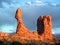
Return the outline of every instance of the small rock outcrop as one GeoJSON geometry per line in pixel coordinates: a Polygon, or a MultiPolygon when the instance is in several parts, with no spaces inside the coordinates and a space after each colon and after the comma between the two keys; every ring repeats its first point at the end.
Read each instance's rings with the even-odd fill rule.
{"type": "Polygon", "coordinates": [[[0,32],[0,37],[7,36],[9,36],[9,34],[5,32],[6,33],[0,32]]]}
{"type": "Polygon", "coordinates": [[[45,15],[47,16],[40,16],[37,20],[37,31],[33,32],[30,32],[29,29],[27,29],[22,20],[22,11],[19,7],[16,12],[16,14],[15,18],[16,18],[18,23],[17,27],[16,34],[19,34],[20,38],[31,40],[34,40],[32,39],[37,40],[44,40],[48,39],[51,40],[52,38],[52,23],[51,16],[45,15]]]}

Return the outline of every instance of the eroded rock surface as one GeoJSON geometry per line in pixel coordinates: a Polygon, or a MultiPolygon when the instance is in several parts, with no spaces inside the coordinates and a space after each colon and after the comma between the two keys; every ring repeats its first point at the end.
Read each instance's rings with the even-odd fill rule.
{"type": "Polygon", "coordinates": [[[20,8],[18,8],[16,12],[16,14],[15,18],[16,18],[18,23],[16,33],[17,34],[21,37],[20,38],[31,40],[41,40],[52,39],[52,25],[51,16],[45,15],[47,16],[40,16],[37,20],[37,31],[33,32],[30,32],[29,29],[27,29],[22,20],[22,12],[20,8]]]}
{"type": "Polygon", "coordinates": [[[41,16],[37,19],[37,31],[31,32],[29,30],[24,24],[22,20],[22,10],[20,8],[17,9],[15,17],[17,19],[17,29],[16,29],[16,33],[15,34],[12,34],[10,35],[8,33],[2,33],[2,32],[0,32],[0,40],[3,40],[4,39],[5,40],[4,38],[8,39],[8,41],[11,41],[11,40],[17,40],[18,39],[19,40],[19,39],[23,39],[23,40],[47,40],[47,39],[52,40],[52,19],[51,19],[51,16],[48,15],[45,15],[45,16],[41,16]],[[3,37],[3,38],[2,38],[3,37]]]}
{"type": "Polygon", "coordinates": [[[40,16],[37,21],[37,31],[39,36],[40,34],[40,37],[42,40],[45,39],[43,40],[48,39],[52,39],[52,23],[51,16],[47,15],[45,16],[40,16]]]}
{"type": "Polygon", "coordinates": [[[16,16],[15,17],[17,20],[18,26],[17,24],[17,29],[16,33],[21,34],[26,34],[28,32],[30,31],[25,27],[25,26],[22,20],[22,12],[20,8],[18,8],[16,12],[16,16]]]}

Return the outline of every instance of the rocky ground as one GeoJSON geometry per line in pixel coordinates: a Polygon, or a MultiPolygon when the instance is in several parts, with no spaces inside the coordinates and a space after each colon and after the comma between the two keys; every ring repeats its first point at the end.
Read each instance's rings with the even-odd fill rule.
{"type": "Polygon", "coordinates": [[[1,33],[0,36],[1,34],[0,39],[0,45],[56,45],[60,44],[60,39],[54,38],[52,39],[54,40],[48,40],[48,39],[43,41],[41,40],[26,40],[23,36],[22,38],[17,34],[12,34],[4,33],[0,32],[1,33]]]}

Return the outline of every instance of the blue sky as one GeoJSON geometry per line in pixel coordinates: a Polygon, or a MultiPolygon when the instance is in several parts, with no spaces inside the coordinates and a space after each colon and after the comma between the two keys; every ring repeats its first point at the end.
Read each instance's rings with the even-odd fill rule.
{"type": "Polygon", "coordinates": [[[59,20],[60,16],[60,0],[0,0],[0,32],[6,32],[11,33],[16,32],[17,22],[17,20],[15,18],[15,13],[18,7],[20,7],[22,9],[23,17],[24,18],[22,18],[27,28],[31,30],[32,31],[36,30],[37,29],[36,26],[37,18],[41,15],[47,15],[47,14],[52,16],[52,21],[53,25],[52,30],[53,33],[60,33],[60,18],[59,20]]]}

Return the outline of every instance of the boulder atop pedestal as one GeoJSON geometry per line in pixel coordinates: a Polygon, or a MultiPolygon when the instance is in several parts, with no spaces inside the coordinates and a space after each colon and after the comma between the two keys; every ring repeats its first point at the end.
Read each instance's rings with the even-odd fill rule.
{"type": "Polygon", "coordinates": [[[16,20],[22,19],[22,11],[19,7],[16,12],[15,18],[18,19],[16,20]]]}

